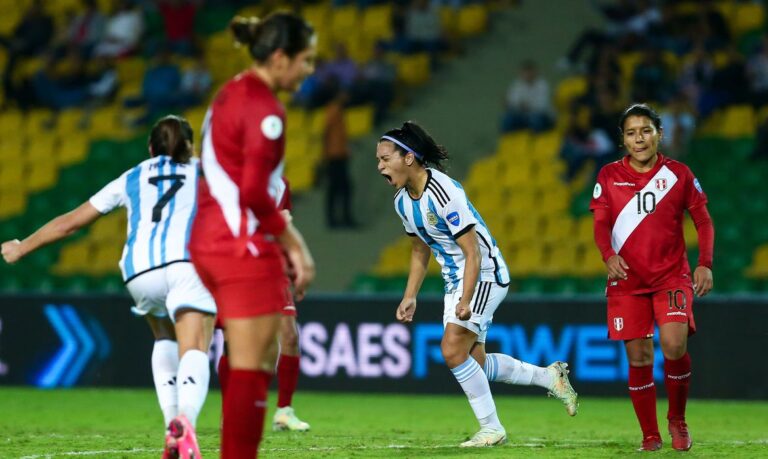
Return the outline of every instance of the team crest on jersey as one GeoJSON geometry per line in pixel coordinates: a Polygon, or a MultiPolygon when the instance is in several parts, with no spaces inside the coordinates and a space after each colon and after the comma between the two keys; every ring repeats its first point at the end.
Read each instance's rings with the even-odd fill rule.
{"type": "Polygon", "coordinates": [[[655,179],[655,186],[657,190],[662,191],[666,189],[667,187],[667,179],[665,178],[655,179]]]}
{"type": "Polygon", "coordinates": [[[622,317],[616,317],[618,318],[614,318],[613,323],[614,321],[614,327],[616,331],[621,331],[624,327],[624,322],[622,317]]]}
{"type": "Polygon", "coordinates": [[[274,115],[269,115],[262,120],[261,125],[261,130],[265,137],[271,140],[276,140],[281,136],[283,129],[283,125],[282,121],[278,116],[274,115]]]}
{"type": "Polygon", "coordinates": [[[459,212],[451,212],[451,213],[447,215],[447,219],[451,224],[455,226],[459,226],[460,222],[460,217],[458,213],[459,212]]]}
{"type": "Polygon", "coordinates": [[[600,184],[598,183],[596,183],[593,192],[593,198],[596,199],[600,197],[602,193],[602,189],[600,184]]]}
{"type": "Polygon", "coordinates": [[[426,215],[428,224],[432,226],[436,226],[438,222],[438,219],[436,215],[430,211],[428,211],[426,215]]]}

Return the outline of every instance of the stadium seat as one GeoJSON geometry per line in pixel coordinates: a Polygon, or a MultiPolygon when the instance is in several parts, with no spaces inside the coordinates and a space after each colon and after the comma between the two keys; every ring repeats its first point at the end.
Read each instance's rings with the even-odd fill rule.
{"type": "Polygon", "coordinates": [[[393,36],[392,25],[392,5],[388,3],[370,6],[365,9],[362,14],[362,21],[361,28],[368,37],[373,41],[383,40],[386,41],[391,40],[393,36]]]}
{"type": "Polygon", "coordinates": [[[754,136],[756,122],[754,109],[749,105],[741,105],[737,106],[729,107],[724,111],[719,134],[724,137],[729,138],[737,138],[750,136],[754,136]]]}
{"type": "Polygon", "coordinates": [[[60,141],[59,146],[56,151],[57,152],[55,156],[59,165],[63,167],[70,166],[81,162],[86,159],[89,147],[89,142],[88,138],[85,134],[78,131],[70,133],[60,141]]]}
{"type": "Polygon", "coordinates": [[[58,167],[55,161],[51,157],[51,161],[45,162],[39,162],[32,164],[25,179],[27,189],[31,192],[38,192],[52,187],[56,184],[58,177],[58,167]]]}
{"type": "Polygon", "coordinates": [[[12,109],[0,112],[0,135],[4,138],[8,136],[13,137],[21,137],[19,133],[23,132],[24,119],[22,114],[20,111],[12,109]]]}
{"type": "Polygon", "coordinates": [[[760,246],[754,251],[752,263],[745,271],[746,275],[752,278],[768,278],[768,243],[767,243],[760,246]]]}
{"type": "Polygon", "coordinates": [[[559,83],[555,91],[554,98],[555,107],[556,107],[558,111],[567,112],[570,107],[571,102],[576,98],[586,93],[587,89],[587,83],[586,78],[579,76],[574,76],[565,79],[559,83]]]}
{"type": "Polygon", "coordinates": [[[309,139],[307,135],[295,135],[291,137],[286,137],[285,152],[287,162],[290,162],[294,160],[301,161],[305,161],[305,157],[307,156],[309,139]]]}
{"type": "Polygon", "coordinates": [[[365,105],[350,107],[345,110],[345,118],[347,133],[350,138],[354,139],[369,134],[373,128],[373,124],[374,106],[369,104],[370,105],[365,105]]]}
{"type": "Polygon", "coordinates": [[[330,15],[330,26],[329,30],[331,35],[331,39],[336,42],[345,42],[347,36],[355,34],[360,27],[360,18],[355,4],[348,5],[332,8],[330,15]]]}
{"type": "Polygon", "coordinates": [[[398,79],[403,83],[410,86],[418,86],[427,83],[431,77],[430,62],[430,56],[426,53],[417,53],[417,54],[402,56],[398,57],[396,64],[398,79]]]}
{"type": "Polygon", "coordinates": [[[733,12],[729,19],[730,32],[737,37],[742,35],[747,32],[763,28],[765,21],[765,9],[764,5],[760,3],[744,2],[740,2],[733,5],[733,12]]]}
{"type": "Polygon", "coordinates": [[[76,274],[85,272],[91,262],[91,252],[89,242],[85,240],[79,240],[68,244],[62,247],[57,263],[52,267],[51,272],[60,275],[76,274]]]}
{"type": "Polygon", "coordinates": [[[294,135],[302,135],[306,133],[306,127],[308,116],[307,111],[303,109],[291,108],[286,109],[286,138],[290,139],[294,135]]]}
{"type": "Polygon", "coordinates": [[[487,29],[488,16],[488,12],[485,6],[481,4],[473,4],[462,7],[458,12],[456,23],[456,29],[459,35],[463,37],[474,36],[482,33],[487,29]]]}
{"type": "Polygon", "coordinates": [[[0,190],[0,218],[5,218],[22,214],[26,208],[27,204],[27,194],[22,190],[15,189],[9,190],[0,190]]]}

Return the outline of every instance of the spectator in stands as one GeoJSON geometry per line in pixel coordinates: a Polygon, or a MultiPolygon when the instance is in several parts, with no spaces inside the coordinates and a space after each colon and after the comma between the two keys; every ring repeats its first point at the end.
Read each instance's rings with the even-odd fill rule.
{"type": "Polygon", "coordinates": [[[614,160],[617,147],[611,134],[614,126],[608,128],[598,121],[606,119],[614,111],[617,99],[616,95],[605,89],[601,89],[597,96],[600,105],[599,110],[595,115],[591,114],[589,108],[585,106],[577,106],[572,109],[569,127],[561,148],[560,156],[566,163],[565,179],[569,182],[573,180],[584,165],[590,162],[595,163],[594,177],[602,166],[614,160]]]}
{"type": "Polygon", "coordinates": [[[661,140],[661,145],[666,156],[674,158],[678,158],[685,154],[690,140],[694,133],[696,125],[695,117],[684,94],[678,92],[670,100],[666,107],[660,112],[661,124],[664,128],[664,134],[661,140]]]}
{"type": "Polygon", "coordinates": [[[704,93],[702,101],[700,105],[700,115],[705,118],[713,111],[720,108],[732,105],[749,103],[749,98],[750,84],[747,74],[746,64],[743,58],[738,52],[734,46],[729,46],[727,53],[727,59],[726,64],[715,70],[712,78],[710,90],[704,93]]]}
{"type": "Polygon", "coordinates": [[[151,122],[162,114],[193,105],[180,91],[182,75],[179,67],[172,62],[170,50],[164,49],[155,57],[155,63],[146,70],[143,79],[141,97],[128,99],[124,102],[127,107],[147,106],[146,113],[135,121],[136,124],[141,125],[151,122]]]}
{"type": "Polygon", "coordinates": [[[345,44],[341,43],[337,43],[334,48],[335,55],[333,59],[325,63],[322,67],[318,67],[316,74],[322,85],[327,86],[327,90],[334,94],[337,85],[340,85],[341,89],[349,91],[355,83],[359,75],[359,70],[356,63],[350,58],[345,44]]]}
{"type": "Polygon", "coordinates": [[[395,97],[395,85],[397,77],[397,70],[394,64],[385,58],[385,47],[381,44],[377,44],[374,49],[374,53],[371,59],[362,66],[360,73],[362,79],[361,83],[366,99],[370,100],[374,105],[374,123],[379,123],[386,115],[388,109],[395,97]]]}
{"type": "Polygon", "coordinates": [[[36,56],[45,51],[54,34],[54,23],[52,17],[44,11],[42,0],[33,0],[22,16],[20,21],[14,28],[10,36],[0,36],[0,45],[7,50],[7,62],[3,74],[3,87],[6,98],[13,100],[15,96],[14,77],[15,69],[20,59],[36,56]]]}
{"type": "Polygon", "coordinates": [[[206,63],[204,55],[199,54],[196,58],[192,66],[183,70],[181,78],[181,96],[184,106],[198,105],[205,100],[212,86],[213,80],[209,69],[206,63]]]}
{"type": "Polygon", "coordinates": [[[544,131],[552,126],[553,122],[550,90],[548,82],[539,75],[536,64],[531,60],[527,60],[522,63],[519,76],[513,81],[508,90],[506,100],[506,111],[502,124],[502,128],[504,132],[523,129],[530,129],[536,132],[544,131]]]}
{"type": "Polygon", "coordinates": [[[438,9],[430,4],[429,0],[414,0],[404,13],[403,20],[402,36],[396,39],[396,47],[399,51],[407,53],[427,52],[434,57],[439,52],[447,48],[447,43],[444,37],[438,9]]]}
{"type": "Polygon", "coordinates": [[[703,39],[708,50],[712,50],[722,48],[728,46],[731,41],[731,34],[726,20],[713,0],[700,0],[695,4],[698,8],[694,24],[692,28],[692,36],[696,39],[703,39]]]}
{"type": "Polygon", "coordinates": [[[715,69],[713,60],[711,54],[706,50],[703,41],[698,41],[695,45],[692,52],[684,59],[681,72],[679,74],[677,85],[680,90],[686,97],[690,106],[694,108],[697,113],[701,112],[702,105],[705,99],[704,94],[710,90],[715,69]]]}
{"type": "Polygon", "coordinates": [[[105,59],[98,59],[90,65],[85,65],[85,60],[77,48],[72,47],[66,56],[60,59],[55,59],[53,55],[48,58],[45,67],[37,72],[32,78],[31,82],[38,105],[57,110],[74,107],[83,107],[94,101],[102,101],[113,96],[117,86],[117,73],[109,61],[105,59]]]}
{"type": "Polygon", "coordinates": [[[94,55],[98,57],[121,57],[129,55],[135,52],[139,46],[142,35],[144,31],[144,23],[143,14],[141,10],[133,5],[130,0],[114,0],[113,5],[113,12],[107,19],[104,34],[101,41],[96,46],[94,50],[94,55]]]}
{"type": "Polygon", "coordinates": [[[190,55],[196,50],[196,39],[194,29],[195,16],[203,0],[156,0],[158,9],[162,17],[165,31],[166,46],[169,46],[173,52],[185,55],[190,55]]]}
{"type": "Polygon", "coordinates": [[[668,98],[672,88],[673,76],[671,71],[664,61],[661,50],[651,48],[646,50],[641,61],[635,68],[632,83],[633,87],[632,96],[633,100],[644,101],[665,102],[668,98]]]}
{"type": "Polygon", "coordinates": [[[764,33],[761,40],[761,43],[756,52],[750,56],[747,65],[747,70],[750,81],[750,87],[752,94],[752,102],[755,107],[759,107],[768,104],[768,33],[764,33]]]}
{"type": "Polygon", "coordinates": [[[326,107],[326,119],[324,131],[323,148],[324,165],[326,173],[326,223],[331,228],[354,228],[356,224],[352,216],[352,197],[353,189],[349,171],[349,165],[350,153],[344,111],[348,96],[346,92],[339,87],[331,101],[326,107]]]}
{"type": "Polygon", "coordinates": [[[95,0],[81,0],[82,9],[78,12],[74,14],[64,30],[62,35],[55,45],[57,54],[61,55],[66,53],[65,49],[74,47],[80,54],[87,58],[91,55],[97,43],[99,43],[105,30],[106,20],[105,16],[99,11],[97,1],[95,0]]]}

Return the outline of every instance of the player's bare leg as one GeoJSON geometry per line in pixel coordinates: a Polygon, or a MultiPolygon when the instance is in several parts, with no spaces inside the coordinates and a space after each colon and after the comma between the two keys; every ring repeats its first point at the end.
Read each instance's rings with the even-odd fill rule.
{"type": "Polygon", "coordinates": [[[496,381],[508,384],[528,386],[534,385],[546,389],[549,395],[559,400],[565,405],[566,411],[570,416],[576,416],[578,408],[578,395],[571,385],[568,376],[568,363],[557,361],[546,367],[539,367],[513,358],[504,354],[496,353],[485,355],[484,343],[477,343],[472,348],[471,355],[483,368],[489,381],[496,381]]]}
{"type": "Polygon", "coordinates": [[[295,392],[298,380],[300,360],[300,353],[297,326],[295,316],[283,315],[278,336],[280,353],[277,365],[278,393],[277,409],[273,419],[273,430],[284,431],[296,431],[303,432],[310,430],[310,425],[297,417],[292,406],[292,397],[295,392]]]}
{"type": "Polygon", "coordinates": [[[446,362],[467,396],[481,428],[472,438],[460,444],[461,447],[479,447],[500,445],[507,442],[506,431],[499,421],[488,381],[478,361],[471,357],[470,352],[477,341],[477,334],[465,328],[453,323],[447,323],[441,344],[442,353],[446,362]]]}
{"type": "Polygon", "coordinates": [[[687,350],[688,323],[667,323],[660,326],[660,341],[665,360],[664,368],[665,378],[665,384],[669,399],[669,406],[667,415],[668,423],[668,430],[672,439],[672,448],[681,451],[687,451],[692,447],[692,441],[685,419],[685,412],[691,374],[691,362],[687,350]]]}
{"type": "Polygon", "coordinates": [[[653,358],[654,352],[652,339],[648,338],[630,340],[624,341],[629,364],[629,392],[637,418],[643,433],[643,440],[640,450],[647,451],[654,451],[660,449],[662,445],[661,437],[659,433],[656,415],[656,389],[653,377],[653,358]]]}

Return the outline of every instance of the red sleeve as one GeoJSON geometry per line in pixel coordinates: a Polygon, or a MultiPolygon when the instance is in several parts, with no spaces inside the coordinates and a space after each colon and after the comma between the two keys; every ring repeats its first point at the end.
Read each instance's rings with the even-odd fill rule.
{"type": "Polygon", "coordinates": [[[711,269],[712,267],[714,244],[714,228],[713,223],[707,209],[706,205],[700,205],[688,209],[698,233],[699,257],[698,262],[698,266],[704,266],[711,269]]]}
{"type": "Polygon", "coordinates": [[[594,238],[597,246],[601,254],[603,261],[607,261],[608,259],[616,254],[611,245],[611,233],[610,210],[603,208],[593,209],[594,219],[594,238]]]}
{"type": "Polygon", "coordinates": [[[291,197],[290,186],[289,182],[287,178],[283,177],[283,181],[286,187],[280,204],[278,207],[281,209],[292,210],[292,202],[291,197]]]}
{"type": "Polygon", "coordinates": [[[244,161],[241,182],[241,203],[252,211],[260,223],[260,228],[267,233],[278,235],[286,229],[286,223],[268,192],[269,181],[271,174],[282,159],[282,147],[284,122],[274,101],[268,101],[264,96],[248,105],[253,108],[250,112],[246,112],[243,117],[244,122],[243,129],[244,161]]]}

